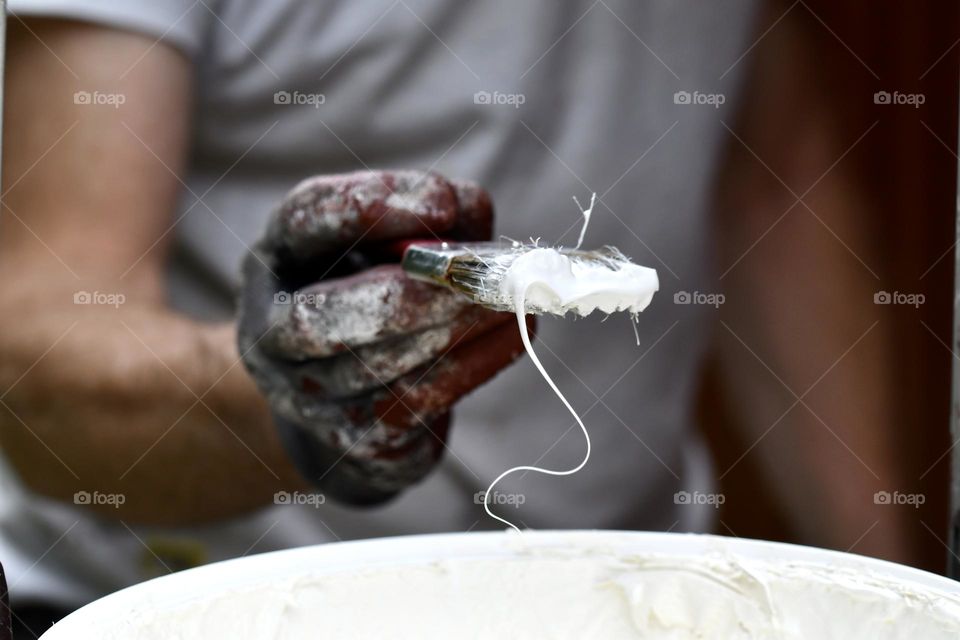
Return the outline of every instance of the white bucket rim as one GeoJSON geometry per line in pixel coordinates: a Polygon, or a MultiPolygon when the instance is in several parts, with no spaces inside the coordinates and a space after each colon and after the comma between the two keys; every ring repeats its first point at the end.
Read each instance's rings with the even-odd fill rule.
{"type": "Polygon", "coordinates": [[[80,608],[52,627],[41,639],[50,640],[73,637],[73,631],[102,625],[105,619],[122,619],[125,613],[148,607],[165,610],[224,593],[292,578],[326,576],[359,569],[422,564],[448,559],[483,559],[520,557],[531,550],[570,553],[585,552],[624,555],[656,554],[679,558],[721,553],[745,559],[771,563],[814,565],[831,569],[845,569],[865,573],[899,586],[960,600],[960,582],[915,568],[856,554],[787,543],[704,534],[606,530],[537,530],[518,534],[512,531],[424,534],[336,542],[269,552],[217,562],[149,580],[108,595],[80,608]]]}

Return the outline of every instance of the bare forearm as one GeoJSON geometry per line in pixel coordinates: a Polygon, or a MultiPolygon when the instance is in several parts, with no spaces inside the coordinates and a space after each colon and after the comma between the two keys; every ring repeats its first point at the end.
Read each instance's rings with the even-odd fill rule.
{"type": "Polygon", "coordinates": [[[0,414],[0,436],[4,452],[29,487],[50,497],[71,500],[76,490],[125,495],[122,508],[107,507],[104,512],[128,519],[165,524],[193,522],[236,515],[266,503],[279,487],[291,487],[298,482],[277,441],[266,405],[238,360],[233,326],[199,324],[162,308],[127,302],[119,306],[66,304],[50,306],[48,292],[42,310],[17,300],[18,313],[6,319],[0,333],[0,385],[6,392],[0,414]]]}
{"type": "MultiPolygon", "coordinates": [[[[883,307],[872,306],[874,281],[816,221],[800,214],[757,246],[749,261],[728,276],[728,302],[723,312],[726,326],[720,341],[724,378],[738,412],[737,422],[754,459],[758,461],[777,498],[784,504],[796,530],[810,543],[904,561],[915,560],[907,539],[904,509],[873,503],[876,491],[906,491],[889,400],[894,397],[888,332],[891,325],[882,318],[883,307]]],[[[738,247],[757,238],[764,229],[747,223],[732,233],[741,236],[738,247]]]]}
{"type": "MultiPolygon", "coordinates": [[[[806,542],[909,562],[916,560],[916,546],[908,542],[909,509],[874,504],[875,491],[907,491],[905,463],[899,452],[902,435],[894,416],[894,376],[888,307],[873,305],[873,295],[881,286],[876,247],[871,245],[873,217],[869,199],[851,170],[852,150],[870,132],[867,124],[858,132],[838,127],[833,117],[836,97],[823,91],[822,68],[813,52],[808,25],[792,13],[757,46],[743,111],[729,127],[731,151],[725,165],[720,200],[721,274],[728,301],[721,309],[720,345],[723,380],[734,403],[746,453],[754,458],[797,531],[806,542]]],[[[768,19],[780,16],[772,7],[768,19]]]]}
{"type": "Polygon", "coordinates": [[[164,304],[162,279],[189,141],[192,68],[188,59],[171,47],[141,34],[70,21],[34,20],[25,25],[18,20],[11,23],[9,67],[5,79],[4,204],[0,254],[0,446],[29,488],[49,496],[70,501],[76,491],[124,494],[122,508],[104,507],[103,513],[135,521],[165,524],[193,523],[236,515],[267,502],[277,487],[297,483],[277,441],[264,401],[240,364],[232,327],[205,325],[171,312],[164,304]],[[75,92],[96,89],[117,92],[126,98],[116,109],[96,109],[69,99],[75,92]],[[124,294],[124,304],[73,304],[75,291],[124,294]]]}

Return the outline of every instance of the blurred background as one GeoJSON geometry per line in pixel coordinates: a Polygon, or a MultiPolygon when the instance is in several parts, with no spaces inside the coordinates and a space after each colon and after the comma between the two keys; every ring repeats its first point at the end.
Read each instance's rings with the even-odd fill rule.
{"type": "MultiPolygon", "coordinates": [[[[922,293],[926,298],[921,306],[892,305],[896,359],[896,406],[901,453],[916,484],[905,491],[924,494],[927,501],[918,508],[912,533],[925,554],[923,568],[942,573],[949,553],[947,546],[948,494],[951,438],[949,434],[952,321],[957,161],[958,85],[960,58],[960,4],[854,0],[840,2],[809,0],[802,2],[780,2],[757,31],[770,30],[753,51],[758,61],[777,55],[779,34],[775,24],[787,12],[807,32],[811,46],[809,63],[831,101],[838,125],[852,139],[875,124],[872,130],[842,161],[872,200],[867,206],[883,223],[870,226],[875,230],[873,253],[884,258],[870,266],[889,290],[922,293]],[[924,95],[925,100],[918,107],[893,109],[870,98],[879,91],[924,95]]],[[[796,538],[760,479],[756,456],[741,457],[748,445],[731,426],[738,410],[727,403],[715,360],[705,370],[699,409],[720,470],[730,470],[721,479],[721,492],[736,496],[753,496],[752,500],[730,500],[721,507],[719,534],[787,541],[796,538]]],[[[794,211],[791,225],[820,227],[815,218],[794,211]]],[[[717,350],[736,338],[722,330],[716,334],[717,350]]],[[[797,233],[798,229],[782,224],[771,233],[797,233]]]]}

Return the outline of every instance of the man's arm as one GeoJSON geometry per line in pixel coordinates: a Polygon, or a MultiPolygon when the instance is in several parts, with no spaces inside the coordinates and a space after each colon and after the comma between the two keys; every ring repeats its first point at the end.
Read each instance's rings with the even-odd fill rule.
{"type": "Polygon", "coordinates": [[[188,61],[173,49],[141,36],[67,22],[31,21],[28,28],[11,19],[6,97],[2,229],[0,238],[0,438],[4,452],[29,487],[48,496],[69,500],[77,490],[123,493],[127,499],[119,512],[108,506],[108,512],[130,520],[158,524],[192,523],[232,516],[267,503],[276,489],[300,487],[300,480],[281,449],[265,403],[238,359],[234,326],[201,324],[174,313],[165,306],[162,275],[179,187],[189,131],[191,69],[188,61]],[[79,91],[122,94],[120,106],[78,104],[73,95],[79,91]],[[73,303],[75,292],[121,294],[126,300],[118,306],[73,303]]]}
{"type": "Polygon", "coordinates": [[[870,223],[877,224],[864,193],[859,193],[841,156],[867,131],[840,131],[832,119],[823,80],[807,58],[803,30],[790,17],[769,33],[753,53],[754,69],[743,114],[731,127],[731,153],[722,178],[720,229],[723,245],[720,266],[728,302],[723,308],[719,340],[722,380],[738,411],[735,418],[774,493],[805,542],[908,562],[915,560],[902,508],[874,504],[874,492],[907,487],[891,406],[894,397],[890,327],[882,306],[872,305],[874,292],[884,287],[872,272],[880,267],[870,240],[870,223]]]}

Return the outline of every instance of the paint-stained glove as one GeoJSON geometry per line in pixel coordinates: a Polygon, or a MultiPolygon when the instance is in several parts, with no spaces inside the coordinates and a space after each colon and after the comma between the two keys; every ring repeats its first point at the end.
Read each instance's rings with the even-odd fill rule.
{"type": "Polygon", "coordinates": [[[309,178],[293,189],[270,218],[266,234],[244,261],[244,284],[240,299],[239,348],[246,365],[270,403],[287,450],[303,475],[332,497],[353,504],[370,504],[384,501],[425,476],[441,456],[450,422],[450,408],[458,399],[493,376],[523,351],[513,315],[487,311],[444,289],[406,278],[397,263],[397,242],[412,239],[487,240],[492,230],[492,206],[486,193],[473,184],[447,180],[436,174],[411,171],[378,171],[309,178]]]}

